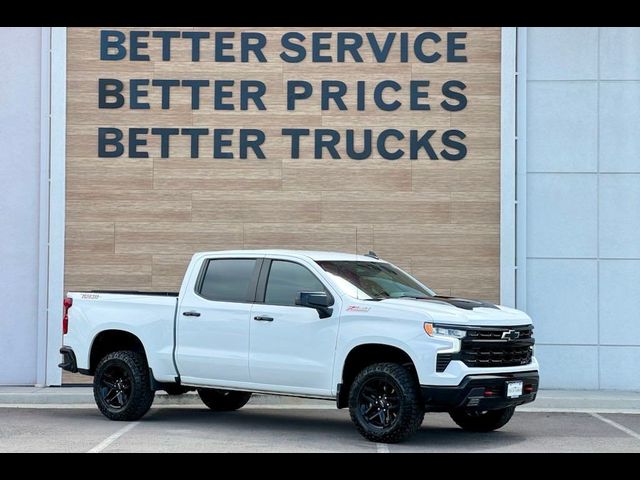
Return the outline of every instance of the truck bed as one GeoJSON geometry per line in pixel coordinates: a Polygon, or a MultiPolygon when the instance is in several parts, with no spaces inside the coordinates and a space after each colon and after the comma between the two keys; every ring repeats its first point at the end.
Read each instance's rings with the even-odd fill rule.
{"type": "Polygon", "coordinates": [[[68,297],[72,299],[73,303],[69,310],[68,331],[65,338],[69,345],[73,345],[78,368],[90,369],[90,352],[97,332],[119,331],[131,334],[138,338],[148,353],[149,365],[158,381],[171,381],[177,374],[173,360],[174,332],[178,294],[173,292],[155,292],[116,290],[92,290],[68,292],[68,297]]]}
{"type": "MultiPolygon", "coordinates": [[[[86,293],[109,294],[133,295],[148,296],[159,296],[174,297],[178,297],[178,292],[172,292],[150,291],[145,291],[123,290],[92,290],[86,293]]],[[[83,293],[85,292],[80,291],[79,293],[83,293]]]]}

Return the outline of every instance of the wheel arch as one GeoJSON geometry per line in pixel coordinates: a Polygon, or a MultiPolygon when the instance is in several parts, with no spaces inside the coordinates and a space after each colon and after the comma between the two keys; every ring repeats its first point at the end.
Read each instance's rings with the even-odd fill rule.
{"type": "Polygon", "coordinates": [[[103,357],[112,352],[123,350],[131,350],[141,352],[148,364],[148,358],[143,344],[138,336],[128,331],[120,329],[108,329],[100,332],[94,337],[89,350],[89,373],[93,375],[98,364],[103,357]]]}
{"type": "Polygon", "coordinates": [[[398,346],[385,343],[371,342],[373,343],[365,343],[353,346],[346,356],[342,365],[342,369],[336,398],[337,408],[344,408],[348,406],[348,401],[349,391],[356,376],[362,369],[371,364],[382,362],[388,362],[397,363],[406,367],[417,376],[415,362],[409,353],[404,349],[398,346]]]}

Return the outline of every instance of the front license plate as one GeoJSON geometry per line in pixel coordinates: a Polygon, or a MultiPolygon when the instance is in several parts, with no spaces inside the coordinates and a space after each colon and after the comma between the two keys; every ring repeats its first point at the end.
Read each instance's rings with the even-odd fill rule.
{"type": "Polygon", "coordinates": [[[510,398],[518,397],[522,395],[523,391],[523,381],[514,381],[512,382],[506,382],[507,390],[507,397],[510,398]]]}

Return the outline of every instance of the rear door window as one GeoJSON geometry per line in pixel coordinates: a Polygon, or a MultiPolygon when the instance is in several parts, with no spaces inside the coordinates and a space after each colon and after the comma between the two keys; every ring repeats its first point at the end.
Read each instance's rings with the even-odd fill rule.
{"type": "Polygon", "coordinates": [[[202,297],[213,301],[236,302],[249,302],[253,301],[255,284],[253,280],[256,266],[256,259],[213,259],[208,262],[201,285],[199,293],[202,297]]]}

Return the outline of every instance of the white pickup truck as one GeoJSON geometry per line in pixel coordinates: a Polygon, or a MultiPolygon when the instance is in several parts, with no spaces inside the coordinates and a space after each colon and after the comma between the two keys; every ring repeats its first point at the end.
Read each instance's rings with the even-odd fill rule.
{"type": "Polygon", "coordinates": [[[538,364],[533,354],[532,320],[521,311],[484,302],[436,295],[433,291],[397,267],[370,254],[364,255],[324,252],[277,250],[249,250],[198,253],[192,257],[179,293],[105,292],[70,292],[64,301],[62,369],[94,376],[94,396],[100,411],[111,420],[134,420],[143,416],[152,404],[156,389],[179,394],[196,388],[203,402],[214,411],[237,410],[247,403],[253,392],[334,400],[338,408],[348,407],[355,426],[366,439],[379,442],[401,442],[420,427],[426,411],[446,411],[464,430],[491,431],[508,423],[516,406],[535,400],[538,386],[538,364]]]}

